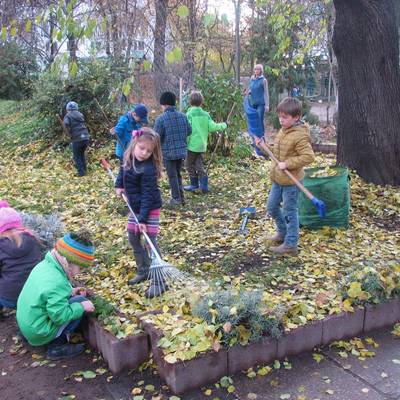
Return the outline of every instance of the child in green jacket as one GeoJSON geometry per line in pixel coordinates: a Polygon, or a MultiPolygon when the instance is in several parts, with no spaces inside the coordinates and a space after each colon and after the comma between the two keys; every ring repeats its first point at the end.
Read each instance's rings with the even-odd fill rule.
{"type": "Polygon", "coordinates": [[[22,334],[32,346],[48,345],[47,354],[48,358],[54,360],[72,357],[85,351],[85,343],[73,344],[69,343],[69,336],[79,325],[84,312],[94,312],[94,304],[85,298],[86,290],[81,287],[72,287],[70,280],[76,275],[80,273],[80,268],[92,265],[94,258],[94,247],[88,238],[83,235],[71,233],[58,240],[54,249],[46,254],[45,259],[34,267],[24,285],[17,302],[17,322],[22,334]]]}
{"type": "Polygon", "coordinates": [[[201,108],[203,101],[203,97],[200,91],[195,91],[191,93],[189,100],[191,106],[186,113],[188,120],[192,127],[192,133],[188,138],[188,152],[186,160],[186,167],[188,171],[190,179],[190,185],[184,187],[184,190],[189,191],[195,191],[200,188],[204,194],[208,192],[208,178],[206,170],[204,166],[204,155],[207,149],[208,135],[211,132],[215,132],[220,130],[224,130],[228,127],[226,123],[215,123],[209,114],[201,108]]]}

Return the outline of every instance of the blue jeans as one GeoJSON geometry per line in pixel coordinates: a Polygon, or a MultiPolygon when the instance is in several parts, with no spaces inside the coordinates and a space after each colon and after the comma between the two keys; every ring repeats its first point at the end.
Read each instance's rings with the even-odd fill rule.
{"type": "Polygon", "coordinates": [[[89,142],[88,140],[82,140],[84,141],[73,142],[72,145],[73,157],[77,171],[78,171],[78,175],[82,176],[86,174],[87,167],[86,166],[85,151],[88,146],[89,142]]]}
{"type": "Polygon", "coordinates": [[[4,307],[8,308],[12,308],[15,309],[17,304],[17,302],[15,301],[9,300],[2,298],[0,298],[0,309],[4,307]]]}
{"type": "Polygon", "coordinates": [[[266,207],[269,215],[275,220],[277,231],[284,239],[284,244],[288,247],[296,247],[298,243],[299,235],[298,203],[299,189],[294,185],[283,186],[273,182],[268,198],[266,207]]]}
{"type": "MultiPolygon", "coordinates": [[[[67,337],[77,329],[81,322],[82,318],[78,318],[62,325],[59,329],[56,336],[56,339],[60,337],[65,335],[67,337]]],[[[69,301],[70,304],[76,302],[82,302],[88,300],[84,296],[78,295],[70,298],[69,301]]]]}

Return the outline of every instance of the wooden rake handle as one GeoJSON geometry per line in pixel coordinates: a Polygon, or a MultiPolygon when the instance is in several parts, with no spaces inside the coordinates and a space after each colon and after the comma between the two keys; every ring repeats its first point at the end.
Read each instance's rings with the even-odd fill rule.
{"type": "MultiPolygon", "coordinates": [[[[310,200],[314,199],[314,197],[310,191],[306,188],[304,186],[289,170],[285,169],[284,170],[284,171],[295,184],[310,200]]],[[[260,148],[270,156],[272,160],[278,163],[280,162],[275,156],[271,150],[262,139],[257,145],[260,148]]]]}

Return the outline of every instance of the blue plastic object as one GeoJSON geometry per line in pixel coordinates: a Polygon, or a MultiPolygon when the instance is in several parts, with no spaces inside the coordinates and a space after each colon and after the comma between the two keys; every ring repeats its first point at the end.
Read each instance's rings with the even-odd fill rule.
{"type": "Polygon", "coordinates": [[[247,95],[244,99],[244,103],[243,104],[246,117],[247,121],[249,134],[254,135],[260,138],[264,136],[264,132],[262,124],[258,113],[256,109],[252,107],[249,101],[249,97],[247,95]]]}
{"type": "Polygon", "coordinates": [[[320,200],[315,197],[314,196],[311,200],[314,205],[316,206],[318,213],[321,218],[325,218],[326,214],[326,207],[324,202],[320,200]]]}

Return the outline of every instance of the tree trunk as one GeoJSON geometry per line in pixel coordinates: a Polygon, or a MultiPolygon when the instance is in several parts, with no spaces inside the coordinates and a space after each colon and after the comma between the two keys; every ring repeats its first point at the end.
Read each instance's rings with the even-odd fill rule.
{"type": "Polygon", "coordinates": [[[235,12],[235,79],[237,84],[239,85],[240,83],[240,66],[241,56],[240,35],[240,22],[241,10],[240,8],[241,4],[241,0],[234,0],[235,12]]]}
{"type": "Polygon", "coordinates": [[[190,0],[186,3],[189,9],[188,24],[188,41],[185,46],[184,50],[185,72],[184,73],[186,80],[186,88],[192,88],[194,84],[194,75],[195,63],[194,56],[196,45],[196,35],[197,31],[196,16],[196,0],[190,0]]]}
{"type": "Polygon", "coordinates": [[[329,55],[330,75],[331,75],[334,88],[335,99],[334,122],[337,117],[338,107],[338,89],[339,85],[338,74],[338,62],[336,56],[332,47],[332,41],[335,22],[335,9],[333,4],[328,4],[327,9],[327,47],[329,55]]]}
{"type": "Polygon", "coordinates": [[[333,40],[333,47],[339,64],[339,107],[338,130],[338,162],[356,170],[358,174],[369,183],[400,185],[400,136],[398,132],[400,125],[400,82],[399,59],[399,38],[395,15],[394,0],[334,0],[336,11],[336,19],[333,40]]]}
{"type": "Polygon", "coordinates": [[[165,85],[164,84],[165,79],[163,79],[165,72],[165,38],[167,19],[167,11],[168,1],[164,0],[156,0],[155,4],[156,10],[156,17],[154,39],[154,52],[153,69],[155,76],[156,88],[156,96],[159,97],[164,90],[165,85]]]}

